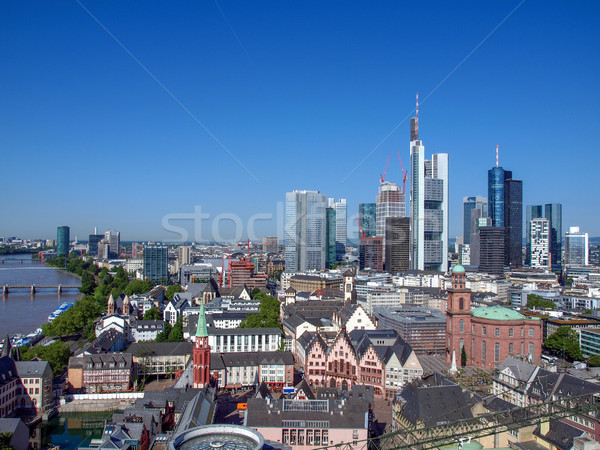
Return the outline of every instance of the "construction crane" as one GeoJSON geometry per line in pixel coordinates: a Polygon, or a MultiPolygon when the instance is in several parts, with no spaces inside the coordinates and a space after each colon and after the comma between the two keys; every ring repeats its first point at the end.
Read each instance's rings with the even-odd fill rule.
{"type": "Polygon", "coordinates": [[[388,157],[384,173],[381,175],[380,176],[380,182],[383,183],[385,182],[385,178],[388,168],[391,156],[391,152],[390,155],[388,157]]]}
{"type": "Polygon", "coordinates": [[[237,245],[240,247],[247,246],[248,255],[248,259],[250,259],[251,254],[250,249],[250,245],[259,245],[256,243],[251,243],[249,239],[248,239],[246,243],[238,243],[237,245]]]}
{"type": "Polygon", "coordinates": [[[359,230],[360,238],[365,238],[366,236],[366,234],[362,229],[360,222],[358,218],[358,215],[355,215],[356,220],[359,230]]]}
{"type": "Polygon", "coordinates": [[[407,178],[407,176],[408,172],[404,170],[399,151],[397,149],[397,152],[398,158],[400,162],[401,168],[403,174],[403,178],[402,185],[403,185],[402,192],[405,193],[405,185],[407,178]]]}

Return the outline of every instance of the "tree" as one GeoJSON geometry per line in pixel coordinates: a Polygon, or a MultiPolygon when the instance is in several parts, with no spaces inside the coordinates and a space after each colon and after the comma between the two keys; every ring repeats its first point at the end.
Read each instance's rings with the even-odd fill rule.
{"type": "Polygon", "coordinates": [[[600,355],[594,355],[590,356],[587,362],[589,367],[600,367],[600,355]]]}
{"type": "Polygon", "coordinates": [[[182,287],[178,284],[173,284],[175,285],[168,286],[165,292],[165,296],[169,301],[173,299],[174,295],[177,293],[183,292],[184,291],[182,287]]]}
{"type": "Polygon", "coordinates": [[[20,347],[21,359],[25,361],[29,361],[36,357],[37,357],[44,361],[48,361],[52,369],[54,376],[61,374],[66,369],[70,355],[69,345],[59,340],[57,340],[51,344],[46,346],[24,347],[20,347]]]}
{"type": "Polygon", "coordinates": [[[81,280],[82,284],[79,291],[85,294],[93,294],[96,288],[96,284],[93,276],[90,272],[86,271],[84,271],[81,280]]]}
{"type": "Polygon", "coordinates": [[[543,299],[540,295],[532,294],[527,295],[527,307],[532,308],[538,307],[539,308],[553,309],[557,309],[557,305],[552,301],[543,299]]]}
{"type": "Polygon", "coordinates": [[[164,326],[164,331],[157,334],[156,341],[157,342],[167,342],[170,334],[172,330],[172,328],[171,324],[167,321],[165,321],[164,326]]]}
{"type": "Polygon", "coordinates": [[[261,291],[260,288],[256,287],[251,291],[251,298],[255,299],[257,295],[262,292],[261,291]]]}
{"type": "Polygon", "coordinates": [[[163,315],[158,308],[154,307],[152,307],[144,313],[143,320],[161,320],[163,319],[163,315]]]}
{"type": "Polygon", "coordinates": [[[461,352],[461,366],[464,367],[466,366],[467,362],[467,354],[464,346],[463,345],[461,352]]]}
{"type": "Polygon", "coordinates": [[[130,296],[134,294],[142,294],[147,292],[152,289],[152,284],[147,281],[135,279],[129,282],[124,290],[126,295],[130,296]]]}
{"type": "Polygon", "coordinates": [[[572,360],[582,360],[583,356],[579,344],[578,333],[567,326],[560,326],[557,331],[548,337],[544,343],[544,348],[556,355],[561,356],[565,356],[572,360]]]}
{"type": "Polygon", "coordinates": [[[5,433],[0,433],[0,450],[12,450],[15,448],[11,445],[11,441],[13,434],[12,432],[3,432],[5,433]]]}
{"type": "Polygon", "coordinates": [[[179,318],[176,322],[171,331],[169,334],[167,341],[170,342],[182,342],[183,340],[183,331],[182,318],[179,318]]]}
{"type": "Polygon", "coordinates": [[[280,313],[280,302],[275,298],[260,291],[254,298],[260,300],[259,312],[256,314],[252,314],[248,315],[247,319],[240,324],[239,328],[273,328],[275,327],[282,328],[278,320],[280,313]]]}

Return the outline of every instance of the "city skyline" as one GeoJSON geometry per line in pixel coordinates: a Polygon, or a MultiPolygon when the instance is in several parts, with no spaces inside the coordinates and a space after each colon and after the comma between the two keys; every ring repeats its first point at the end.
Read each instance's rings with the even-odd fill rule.
{"type": "MultiPolygon", "coordinates": [[[[124,5],[91,1],[80,4],[7,4],[1,17],[2,55],[9,64],[0,76],[0,90],[7,106],[0,113],[4,128],[0,140],[6,172],[1,182],[7,211],[0,235],[54,239],[57,226],[69,225],[71,238],[87,239],[97,225],[99,230],[120,229],[123,240],[178,240],[162,226],[164,216],[192,214],[197,204],[214,218],[223,212],[239,215],[245,224],[252,214],[277,214],[286,192],[296,189],[316,189],[330,197],[348,199],[348,236],[356,243],[358,203],[374,203],[387,156],[399,150],[404,166],[409,167],[409,128],[417,90],[420,94],[420,135],[426,146],[425,159],[436,153],[449,153],[449,239],[462,234],[462,197],[487,194],[487,171],[495,165],[495,146],[499,144],[501,166],[523,179],[523,205],[562,203],[563,230],[576,225],[592,237],[600,236],[600,211],[591,210],[583,192],[594,192],[600,120],[596,108],[600,95],[593,82],[600,74],[600,63],[593,56],[600,37],[594,22],[600,7],[592,2],[579,5],[522,3],[499,4],[369,5],[319,5],[318,15],[310,5],[265,5],[259,10],[243,3],[162,5],[124,5]],[[140,190],[141,181],[150,178],[154,181],[140,190]],[[578,161],[568,158],[576,146],[578,161]],[[548,183],[550,175],[561,182],[548,183]],[[225,148],[213,140],[203,125],[225,148]],[[415,37],[415,26],[424,30],[415,37]]],[[[279,229],[275,219],[256,222],[257,236],[274,235],[279,229]]],[[[385,179],[400,184],[403,176],[394,154],[385,179]]],[[[225,223],[222,236],[231,239],[225,223]]]]}

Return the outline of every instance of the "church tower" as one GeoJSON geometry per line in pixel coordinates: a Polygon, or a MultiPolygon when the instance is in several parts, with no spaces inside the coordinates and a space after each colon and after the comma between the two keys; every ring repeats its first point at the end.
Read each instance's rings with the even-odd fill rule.
{"type": "Polygon", "coordinates": [[[459,362],[462,354],[462,349],[464,346],[467,356],[467,360],[472,359],[471,350],[471,308],[470,304],[471,298],[471,294],[470,290],[466,289],[466,281],[465,270],[462,265],[456,265],[452,270],[452,288],[448,290],[448,297],[446,327],[446,361],[449,365],[452,361],[452,355],[454,351],[459,362]]]}
{"type": "Polygon", "coordinates": [[[113,297],[112,293],[111,293],[108,300],[107,309],[107,315],[113,315],[115,312],[115,301],[113,297]]]}
{"type": "Polygon", "coordinates": [[[208,343],[208,337],[205,312],[203,303],[202,305],[201,303],[198,317],[197,330],[195,336],[195,341],[193,351],[193,388],[203,388],[209,384],[210,378],[210,347],[208,343]]]}
{"type": "Polygon", "coordinates": [[[130,301],[128,296],[126,295],[123,301],[123,315],[128,316],[130,316],[130,301]]]}
{"type": "Polygon", "coordinates": [[[343,273],[343,283],[344,299],[344,303],[350,302],[354,302],[357,297],[354,282],[355,282],[354,273],[348,270],[343,273]]]}

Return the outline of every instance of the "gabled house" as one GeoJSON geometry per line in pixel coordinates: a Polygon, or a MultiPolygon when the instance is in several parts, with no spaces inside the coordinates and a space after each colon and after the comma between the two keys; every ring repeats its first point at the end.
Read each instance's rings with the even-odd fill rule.
{"type": "Polygon", "coordinates": [[[172,300],[166,305],[164,312],[164,319],[172,325],[174,325],[181,316],[183,312],[186,308],[190,307],[190,303],[188,298],[179,294],[175,294],[172,300]]]}

